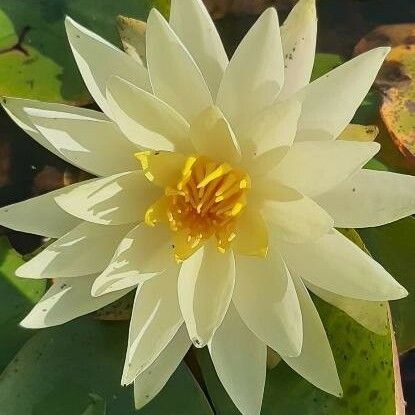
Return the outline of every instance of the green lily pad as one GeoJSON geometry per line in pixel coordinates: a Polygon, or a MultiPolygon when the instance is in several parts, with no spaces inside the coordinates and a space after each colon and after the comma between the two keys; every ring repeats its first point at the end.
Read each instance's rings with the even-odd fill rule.
{"type": "Polygon", "coordinates": [[[415,218],[409,217],[393,223],[375,228],[368,228],[359,230],[359,233],[372,256],[380,263],[407,289],[410,294],[406,298],[396,301],[390,302],[391,311],[393,320],[398,351],[403,352],[415,346],[415,280],[414,276],[415,262],[414,248],[415,242],[415,218]]]}
{"type": "MultiPolygon", "coordinates": [[[[127,341],[128,323],[124,322],[114,323],[95,321],[85,317],[64,325],[40,331],[27,342],[0,377],[0,413],[10,415],[42,415],[46,414],[73,415],[132,415],[137,413],[134,408],[132,387],[121,387],[120,382],[127,341]]],[[[210,407],[203,393],[185,364],[181,364],[160,394],[138,413],[145,415],[157,415],[161,414],[178,415],[213,415],[210,407]]]]}
{"type": "Polygon", "coordinates": [[[55,102],[63,102],[76,105],[83,105],[91,102],[91,98],[84,85],[77,68],[66,37],[63,18],[68,15],[114,44],[120,44],[116,29],[116,17],[120,14],[145,20],[151,7],[156,6],[164,13],[168,12],[168,0],[99,0],[56,0],[52,1],[38,0],[2,0],[0,7],[0,95],[23,97],[55,102]]]}
{"type": "Polygon", "coordinates": [[[340,55],[328,53],[316,53],[315,58],[314,65],[311,77],[311,80],[314,80],[320,77],[344,63],[344,59],[340,55]]]}
{"type": "Polygon", "coordinates": [[[15,276],[15,271],[23,262],[22,258],[11,248],[6,238],[4,236],[0,238],[0,329],[1,336],[0,347],[0,373],[21,347],[34,332],[20,327],[19,323],[41,297],[45,291],[46,283],[44,280],[31,280],[19,278],[15,276]]]}
{"type": "MultiPolygon", "coordinates": [[[[395,415],[394,379],[390,336],[379,336],[365,329],[355,322],[343,312],[315,298],[315,301],[327,332],[336,362],[345,396],[340,399],[321,391],[309,383],[292,370],[283,362],[275,368],[268,372],[261,415],[269,415],[279,413],[287,415],[395,415]]],[[[239,415],[238,411],[219,382],[206,350],[199,352],[198,359],[211,397],[216,411],[218,415],[239,415]]]]}

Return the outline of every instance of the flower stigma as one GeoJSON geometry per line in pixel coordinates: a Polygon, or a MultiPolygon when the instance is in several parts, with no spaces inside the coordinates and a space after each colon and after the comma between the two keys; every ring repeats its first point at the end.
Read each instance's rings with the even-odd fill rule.
{"type": "MultiPolygon", "coordinates": [[[[145,223],[149,226],[154,226],[158,223],[166,224],[173,233],[173,248],[176,261],[180,262],[189,257],[211,237],[215,237],[218,251],[224,254],[236,236],[237,221],[247,204],[247,193],[250,187],[250,178],[246,173],[226,163],[216,162],[205,156],[192,156],[183,157],[184,162],[176,181],[164,187],[164,195],[148,208],[145,214],[145,223]]],[[[154,180],[149,163],[149,152],[140,152],[135,155],[141,163],[146,176],[150,181],[154,180]]],[[[151,155],[161,154],[157,152],[151,155]]]]}

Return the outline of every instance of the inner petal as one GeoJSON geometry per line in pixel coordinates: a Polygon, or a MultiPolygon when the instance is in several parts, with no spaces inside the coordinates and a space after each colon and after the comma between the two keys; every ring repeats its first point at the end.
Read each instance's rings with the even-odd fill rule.
{"type": "Polygon", "coordinates": [[[247,205],[247,193],[250,187],[250,178],[245,172],[226,163],[217,162],[205,156],[189,156],[184,160],[177,183],[165,186],[164,196],[149,207],[145,215],[145,223],[150,226],[154,226],[158,223],[165,223],[173,233],[173,246],[176,260],[181,262],[202,246],[205,241],[212,237],[216,238],[217,247],[220,252],[226,252],[236,235],[237,220],[247,205]]]}

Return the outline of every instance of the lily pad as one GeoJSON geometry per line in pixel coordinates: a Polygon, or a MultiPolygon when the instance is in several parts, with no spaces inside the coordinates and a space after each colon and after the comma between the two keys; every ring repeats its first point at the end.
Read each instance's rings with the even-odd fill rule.
{"type": "MultiPolygon", "coordinates": [[[[10,415],[43,415],[47,414],[72,415],[132,415],[137,413],[134,408],[132,387],[120,387],[120,381],[127,340],[128,324],[122,322],[112,323],[95,321],[86,317],[64,325],[40,331],[27,342],[0,377],[0,413],[10,415]]],[[[178,415],[213,415],[209,405],[203,393],[186,366],[181,364],[160,394],[148,405],[138,412],[143,415],[157,415],[161,414],[178,415]]]]}
{"type": "Polygon", "coordinates": [[[415,346],[415,280],[414,276],[415,262],[415,257],[413,248],[415,243],[415,218],[409,217],[393,223],[375,228],[368,228],[359,230],[359,233],[372,256],[379,262],[407,289],[410,294],[406,298],[396,301],[390,302],[391,311],[393,320],[398,351],[403,352],[415,346]]]}
{"type": "Polygon", "coordinates": [[[116,29],[116,17],[120,14],[145,20],[151,7],[157,7],[167,14],[169,1],[165,0],[99,0],[56,0],[52,1],[38,0],[2,0],[0,7],[0,95],[14,96],[79,105],[83,105],[91,102],[91,98],[84,85],[77,68],[66,37],[63,18],[68,15],[114,44],[120,44],[116,29]]]}
{"type": "Polygon", "coordinates": [[[0,348],[0,373],[19,349],[35,332],[19,328],[19,323],[30,310],[33,306],[42,296],[45,290],[46,284],[45,280],[30,280],[19,278],[15,276],[15,271],[19,266],[23,264],[23,260],[10,246],[6,238],[4,236],[0,238],[0,331],[1,335],[0,348]]]}

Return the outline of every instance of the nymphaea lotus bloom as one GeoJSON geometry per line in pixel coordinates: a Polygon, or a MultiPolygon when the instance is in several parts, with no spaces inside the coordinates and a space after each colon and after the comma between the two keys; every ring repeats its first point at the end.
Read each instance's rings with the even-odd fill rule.
{"type": "Polygon", "coordinates": [[[389,49],[380,47],[358,56],[310,84],[316,41],[316,20],[314,0],[300,0],[280,29],[276,9],[270,8],[259,17],[229,62],[217,32],[201,0],[172,0],[170,22],[152,9],[145,30],[145,59],[140,58],[132,43],[125,53],[70,19],[65,20],[69,41],[85,83],[103,112],[8,97],[3,104],[9,115],[37,141],[58,156],[93,174],[95,178],[1,209],[0,223],[14,229],[58,239],[16,271],[24,278],[54,278],[54,284],[21,324],[25,327],[36,328],[60,324],[101,307],[136,289],[122,384],[135,383],[136,407],[141,407],[160,391],[193,342],[196,347],[208,346],[215,368],[228,393],[243,414],[259,414],[266,375],[267,346],[279,354],[291,367],[316,386],[332,394],[341,396],[341,387],[327,337],[308,290],[339,307],[369,329],[381,331],[385,322],[379,315],[380,302],[400,298],[408,294],[383,268],[334,228],[354,228],[378,226],[415,213],[415,177],[361,168],[379,151],[378,143],[338,140],[372,83],[389,49]]]}

